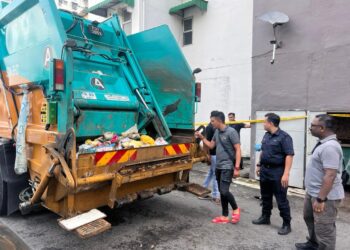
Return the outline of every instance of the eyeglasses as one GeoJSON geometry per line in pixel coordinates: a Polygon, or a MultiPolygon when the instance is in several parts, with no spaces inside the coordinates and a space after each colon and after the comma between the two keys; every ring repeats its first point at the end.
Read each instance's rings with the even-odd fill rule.
{"type": "Polygon", "coordinates": [[[324,127],[322,125],[312,124],[311,122],[310,128],[317,127],[324,127]]]}

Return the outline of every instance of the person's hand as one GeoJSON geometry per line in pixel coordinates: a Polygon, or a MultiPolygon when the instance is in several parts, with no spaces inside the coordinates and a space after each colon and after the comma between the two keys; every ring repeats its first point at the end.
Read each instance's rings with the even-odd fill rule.
{"type": "Polygon", "coordinates": [[[203,140],[204,138],[204,136],[198,131],[196,132],[195,133],[195,137],[200,139],[203,140]]]}
{"type": "Polygon", "coordinates": [[[259,176],[260,176],[260,166],[256,166],[256,175],[259,176]]]}
{"type": "Polygon", "coordinates": [[[324,202],[320,203],[316,201],[318,200],[315,200],[313,204],[313,211],[316,213],[322,213],[324,210],[325,204],[324,202]]]}
{"type": "Polygon", "coordinates": [[[282,179],[281,177],[281,181],[282,187],[287,188],[288,187],[289,179],[289,175],[287,174],[283,174],[282,179]]]}
{"type": "Polygon", "coordinates": [[[233,177],[234,178],[240,177],[240,168],[238,167],[239,168],[234,168],[233,177]]]}

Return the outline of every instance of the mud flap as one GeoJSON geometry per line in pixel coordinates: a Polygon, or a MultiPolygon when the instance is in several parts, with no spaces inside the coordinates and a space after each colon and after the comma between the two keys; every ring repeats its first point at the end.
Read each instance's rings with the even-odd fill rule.
{"type": "Polygon", "coordinates": [[[0,142],[0,182],[2,193],[0,196],[0,215],[9,215],[15,212],[19,209],[19,204],[20,202],[19,197],[19,193],[27,187],[28,187],[28,180],[29,178],[27,173],[20,175],[16,175],[14,171],[15,155],[15,149],[13,146],[13,142],[0,142]]]}

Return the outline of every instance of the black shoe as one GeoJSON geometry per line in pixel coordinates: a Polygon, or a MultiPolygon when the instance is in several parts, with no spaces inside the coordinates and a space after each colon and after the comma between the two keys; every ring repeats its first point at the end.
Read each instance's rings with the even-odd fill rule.
{"type": "Polygon", "coordinates": [[[283,224],[281,228],[278,230],[278,234],[281,235],[286,235],[290,233],[291,232],[291,228],[290,224],[283,224]]]}
{"type": "Polygon", "coordinates": [[[296,243],[295,246],[298,250],[317,250],[318,248],[317,244],[310,242],[312,241],[308,241],[304,243],[296,243]]]}
{"type": "Polygon", "coordinates": [[[271,224],[270,219],[270,217],[265,215],[262,215],[261,217],[257,219],[252,221],[253,224],[258,225],[269,225],[271,224]]]}

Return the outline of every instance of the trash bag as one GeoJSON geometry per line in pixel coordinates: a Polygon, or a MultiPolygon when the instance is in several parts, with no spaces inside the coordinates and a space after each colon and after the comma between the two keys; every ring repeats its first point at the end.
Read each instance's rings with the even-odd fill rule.
{"type": "Polygon", "coordinates": [[[151,145],[155,145],[155,140],[151,137],[147,135],[142,135],[140,138],[141,142],[143,142],[145,144],[151,145]]]}

